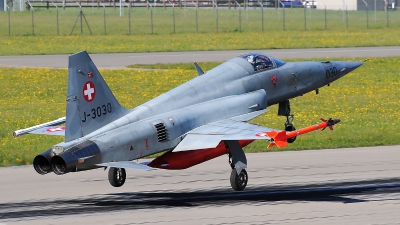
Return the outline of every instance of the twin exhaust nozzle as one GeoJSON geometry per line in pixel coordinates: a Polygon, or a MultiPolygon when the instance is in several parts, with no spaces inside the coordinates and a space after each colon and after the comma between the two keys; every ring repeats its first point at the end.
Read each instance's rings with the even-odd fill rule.
{"type": "Polygon", "coordinates": [[[38,173],[43,175],[48,173],[53,172],[58,175],[61,175],[66,173],[95,168],[95,164],[100,163],[100,150],[96,143],[92,141],[86,141],[84,142],[72,147],[65,151],[61,153],[56,155],[51,149],[35,157],[33,163],[34,168],[38,173]]]}
{"type": "Polygon", "coordinates": [[[42,175],[52,172],[53,172],[58,175],[64,174],[68,172],[69,172],[66,164],[64,160],[61,156],[56,156],[49,150],[45,152],[40,155],[38,155],[34,158],[33,165],[36,172],[42,175]],[[50,155],[48,152],[50,151],[50,155]]]}

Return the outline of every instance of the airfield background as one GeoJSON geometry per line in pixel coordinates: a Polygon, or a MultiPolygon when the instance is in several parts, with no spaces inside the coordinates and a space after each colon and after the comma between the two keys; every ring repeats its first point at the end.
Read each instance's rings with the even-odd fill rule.
{"type": "Polygon", "coordinates": [[[0,11],[7,11],[0,14],[0,35],[18,36],[23,35],[74,35],[79,34],[112,35],[126,34],[130,35],[174,33],[217,33],[286,30],[356,29],[391,28],[400,28],[400,14],[395,11],[399,9],[400,0],[355,0],[337,1],[333,0],[315,1],[315,8],[311,7],[296,8],[291,6],[283,6],[282,1],[270,0],[247,0],[243,1],[225,0],[206,0],[188,1],[184,0],[162,1],[99,1],[91,0],[78,2],[70,0],[43,1],[37,0],[32,1],[18,0],[0,0],[0,11]]]}

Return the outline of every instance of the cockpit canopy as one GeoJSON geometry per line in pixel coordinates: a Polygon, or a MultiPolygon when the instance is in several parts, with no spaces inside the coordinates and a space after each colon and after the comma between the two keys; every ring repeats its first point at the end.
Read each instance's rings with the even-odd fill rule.
{"type": "Polygon", "coordinates": [[[248,54],[247,54],[239,56],[239,57],[243,58],[249,62],[253,67],[256,73],[257,72],[262,71],[267,69],[279,67],[285,64],[285,62],[281,60],[264,54],[256,53],[250,53],[248,54]]]}

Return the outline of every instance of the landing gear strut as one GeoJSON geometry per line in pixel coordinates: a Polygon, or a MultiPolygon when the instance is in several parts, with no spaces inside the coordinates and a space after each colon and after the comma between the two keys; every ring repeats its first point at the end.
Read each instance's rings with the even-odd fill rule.
{"type": "MultiPolygon", "coordinates": [[[[285,131],[292,131],[296,130],[293,124],[294,116],[295,115],[291,114],[290,104],[289,100],[285,100],[287,101],[281,102],[279,104],[278,115],[280,116],[284,116],[286,117],[286,121],[284,125],[285,127],[285,131]]],[[[293,143],[296,139],[296,137],[291,137],[293,138],[288,138],[287,141],[289,143],[293,143]]]]}
{"type": "Polygon", "coordinates": [[[232,169],[230,179],[231,187],[236,191],[242,191],[247,185],[248,180],[248,176],[246,171],[247,165],[247,160],[245,155],[241,146],[240,146],[238,141],[225,141],[226,147],[230,149],[229,156],[229,163],[232,169]]]}
{"type": "Polygon", "coordinates": [[[120,168],[110,167],[108,175],[108,178],[111,185],[115,187],[118,187],[122,186],[125,182],[126,178],[126,173],[124,168],[120,168]]]}

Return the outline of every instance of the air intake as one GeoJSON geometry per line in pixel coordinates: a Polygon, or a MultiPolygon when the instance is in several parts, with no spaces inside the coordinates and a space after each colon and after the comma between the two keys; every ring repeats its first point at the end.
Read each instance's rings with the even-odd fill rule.
{"type": "Polygon", "coordinates": [[[165,125],[162,123],[157,123],[159,124],[155,124],[154,127],[155,127],[157,132],[158,142],[161,142],[167,140],[167,131],[165,125]]]}

